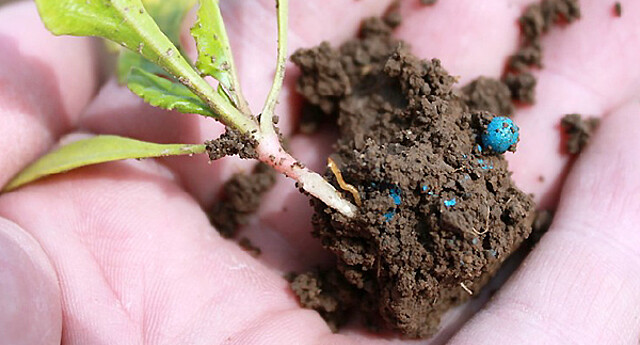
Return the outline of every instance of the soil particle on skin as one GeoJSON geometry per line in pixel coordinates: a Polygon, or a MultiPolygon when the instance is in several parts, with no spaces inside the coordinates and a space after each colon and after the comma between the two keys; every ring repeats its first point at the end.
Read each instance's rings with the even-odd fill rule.
{"type": "Polygon", "coordinates": [[[544,0],[528,6],[524,13],[520,18],[521,40],[519,48],[510,58],[503,80],[510,88],[514,102],[533,103],[535,99],[534,94],[536,80],[530,72],[531,67],[542,67],[542,60],[543,52],[540,38],[550,30],[553,25],[564,23],[570,23],[580,18],[580,9],[578,0],[544,0]]]}
{"type": "Polygon", "coordinates": [[[529,104],[534,103],[535,99],[535,89],[537,81],[533,75],[529,72],[513,73],[509,72],[504,76],[503,80],[510,91],[513,100],[529,104]]]}
{"type": "Polygon", "coordinates": [[[228,238],[234,237],[239,227],[246,224],[249,218],[259,207],[263,195],[273,187],[276,181],[276,174],[274,170],[265,164],[259,163],[251,174],[240,173],[233,176],[230,180],[225,183],[221,200],[214,204],[209,213],[209,217],[211,222],[222,236],[228,238]]]}
{"type": "Polygon", "coordinates": [[[261,249],[254,244],[253,243],[249,238],[245,237],[242,237],[238,242],[239,246],[245,251],[249,253],[253,256],[256,257],[260,256],[261,252],[261,249]]]}
{"type": "Polygon", "coordinates": [[[436,0],[420,0],[420,3],[423,5],[433,5],[438,1],[436,0]]]}
{"type": "MultiPolygon", "coordinates": [[[[426,337],[436,333],[442,313],[470,297],[460,283],[477,292],[506,258],[529,235],[534,217],[534,204],[530,196],[519,190],[511,179],[506,160],[482,148],[480,137],[494,115],[486,111],[470,110],[465,98],[453,91],[455,79],[447,73],[438,60],[420,60],[411,54],[407,45],[392,38],[390,27],[381,20],[372,19],[364,22],[359,39],[349,41],[336,50],[325,43],[317,48],[296,52],[294,61],[303,68],[299,88],[307,99],[325,112],[327,118],[335,118],[340,135],[332,157],[340,169],[346,182],[356,186],[363,201],[357,217],[349,219],[315,200],[314,235],[338,258],[334,272],[347,283],[336,287],[328,307],[309,296],[309,286],[324,284],[322,276],[310,282],[309,273],[299,276],[308,288],[293,287],[304,305],[318,310],[324,315],[343,304],[363,313],[370,322],[384,328],[395,329],[412,338],[426,337]],[[358,300],[344,300],[336,291],[358,300]]],[[[505,109],[501,96],[492,95],[494,101],[480,105],[505,109]]],[[[338,188],[334,175],[328,172],[325,177],[338,188]]]]}
{"type": "Polygon", "coordinates": [[[553,211],[547,210],[537,210],[535,218],[532,228],[532,232],[530,236],[527,240],[528,246],[532,247],[537,244],[543,235],[547,232],[550,227],[553,220],[554,215],[553,211]]]}
{"type": "Polygon", "coordinates": [[[561,126],[567,136],[566,143],[566,149],[569,154],[579,154],[586,145],[587,145],[591,138],[593,133],[598,127],[600,120],[597,118],[592,117],[585,119],[579,114],[568,114],[563,117],[561,121],[561,126]]]}
{"type": "Polygon", "coordinates": [[[217,139],[205,142],[207,152],[211,160],[216,160],[226,156],[235,155],[239,155],[240,158],[257,158],[257,151],[256,153],[257,142],[250,136],[236,131],[228,127],[227,127],[225,132],[217,139]]]}
{"type": "Polygon", "coordinates": [[[472,111],[487,111],[500,116],[508,116],[512,114],[514,109],[511,99],[511,93],[507,85],[500,81],[495,79],[484,77],[479,77],[461,89],[466,104],[472,111]]]}
{"type": "Polygon", "coordinates": [[[400,11],[400,0],[395,0],[388,8],[382,18],[385,24],[392,28],[396,28],[400,25],[402,21],[402,17],[400,11]]]}
{"type": "Polygon", "coordinates": [[[616,17],[621,17],[622,15],[622,4],[620,2],[616,2],[614,5],[614,13],[616,17]]]}

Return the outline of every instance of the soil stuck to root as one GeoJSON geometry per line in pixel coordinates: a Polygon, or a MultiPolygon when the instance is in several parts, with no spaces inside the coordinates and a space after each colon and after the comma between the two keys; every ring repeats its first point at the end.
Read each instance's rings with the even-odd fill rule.
{"type": "MultiPolygon", "coordinates": [[[[476,292],[530,233],[534,214],[534,202],[514,185],[504,157],[482,148],[480,137],[494,115],[476,108],[490,108],[497,112],[509,111],[504,86],[488,92],[489,103],[471,109],[467,102],[484,102],[477,97],[485,92],[477,88],[489,82],[484,80],[469,88],[470,95],[460,96],[453,91],[455,79],[447,73],[438,60],[420,60],[411,54],[407,45],[392,38],[390,27],[381,20],[372,19],[365,22],[359,39],[348,42],[336,50],[325,44],[313,49],[297,51],[292,60],[303,70],[298,87],[305,98],[328,118],[336,120],[340,136],[332,155],[346,182],[356,187],[362,199],[358,215],[351,220],[315,200],[314,235],[320,238],[324,247],[336,255],[338,264],[332,269],[300,275],[293,280],[292,286],[304,305],[317,310],[334,325],[343,320],[346,309],[362,312],[370,325],[398,330],[408,337],[426,337],[436,333],[441,315],[470,296],[466,289],[476,292]]],[[[334,175],[328,171],[325,177],[339,188],[334,175]]]]}

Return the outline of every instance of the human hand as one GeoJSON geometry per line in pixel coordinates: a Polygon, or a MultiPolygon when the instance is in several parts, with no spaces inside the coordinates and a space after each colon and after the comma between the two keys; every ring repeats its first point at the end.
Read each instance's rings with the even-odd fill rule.
{"type": "MultiPolygon", "coordinates": [[[[403,341],[350,328],[335,336],[315,312],[300,308],[282,276],[289,271],[306,269],[329,259],[310,235],[310,207],[289,181],[281,177],[244,233],[263,249],[257,260],[217,235],[202,210],[214,201],[224,180],[254,163],[228,158],[207,165],[203,156],[104,164],[57,176],[0,197],[0,301],[0,335],[6,343],[73,344],[186,343],[272,344],[277,343],[390,343],[403,341]]],[[[544,39],[545,67],[538,74],[537,103],[514,114],[522,135],[517,154],[509,156],[516,181],[546,206],[559,205],[553,227],[488,306],[461,328],[452,343],[636,343],[639,327],[636,310],[640,297],[635,288],[640,276],[637,246],[640,242],[634,226],[638,219],[640,180],[635,173],[640,166],[637,92],[640,85],[639,51],[633,44],[640,34],[640,4],[625,1],[623,18],[613,18],[608,1],[582,1],[583,19],[565,29],[556,30],[544,39]],[[592,143],[573,165],[559,150],[558,118],[572,111],[604,117],[592,143]]],[[[0,172],[2,184],[66,133],[80,131],[125,135],[160,142],[200,142],[217,136],[223,128],[212,121],[150,108],[113,81],[99,86],[99,59],[90,40],[52,37],[44,30],[31,4],[21,4],[0,10],[0,109],[4,120],[0,128],[0,140],[4,143],[0,172]]],[[[397,34],[411,43],[417,57],[438,57],[452,74],[462,76],[461,85],[479,75],[498,76],[508,55],[516,49],[518,33],[516,21],[527,1],[441,1],[433,7],[419,7],[406,0],[403,6],[405,20],[397,34]]],[[[247,98],[255,107],[267,92],[275,53],[274,39],[275,23],[271,0],[222,2],[247,98]]],[[[324,39],[337,43],[352,36],[361,17],[380,14],[389,2],[343,0],[332,2],[293,2],[291,12],[291,49],[313,46],[324,39]]],[[[295,155],[318,172],[323,169],[331,138],[330,132],[310,136],[295,135],[290,142],[295,155]]],[[[299,101],[289,87],[283,94],[279,110],[283,132],[291,134],[299,101]]],[[[478,302],[447,316],[442,333],[430,341],[439,342],[450,336],[478,302]]]]}

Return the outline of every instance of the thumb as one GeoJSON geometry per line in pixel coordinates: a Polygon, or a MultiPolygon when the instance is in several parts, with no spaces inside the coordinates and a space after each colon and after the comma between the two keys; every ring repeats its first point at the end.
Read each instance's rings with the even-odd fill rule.
{"type": "Polygon", "coordinates": [[[29,235],[17,225],[0,217],[0,337],[3,343],[19,345],[26,344],[60,344],[61,338],[61,325],[62,319],[61,310],[60,291],[54,269],[39,244],[29,235]]]}

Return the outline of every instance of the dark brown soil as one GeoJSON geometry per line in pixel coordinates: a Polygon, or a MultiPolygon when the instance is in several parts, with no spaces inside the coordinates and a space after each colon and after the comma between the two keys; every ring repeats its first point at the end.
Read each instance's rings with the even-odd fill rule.
{"type": "Polygon", "coordinates": [[[231,238],[235,236],[239,226],[246,224],[249,218],[259,207],[263,195],[272,188],[275,183],[275,171],[265,164],[259,163],[251,174],[236,174],[228,181],[224,185],[222,198],[210,210],[209,215],[211,222],[224,237],[231,238]]]}
{"type": "Polygon", "coordinates": [[[206,147],[210,160],[216,160],[226,156],[237,155],[241,158],[257,158],[258,156],[256,151],[257,143],[251,136],[240,133],[228,127],[227,127],[224,133],[217,139],[205,142],[206,147]]]}
{"type": "Polygon", "coordinates": [[[503,81],[510,89],[513,100],[524,103],[533,103],[535,99],[535,89],[536,81],[530,71],[530,67],[542,67],[542,59],[543,53],[541,39],[553,26],[572,22],[580,17],[580,9],[578,0],[544,0],[528,7],[520,18],[521,34],[520,46],[517,52],[510,57],[506,72],[503,77],[503,81]]]}
{"type": "Polygon", "coordinates": [[[342,275],[336,270],[316,270],[309,272],[293,276],[291,282],[291,287],[294,292],[299,298],[301,304],[305,307],[318,311],[328,324],[333,331],[337,331],[340,325],[347,321],[349,309],[356,303],[358,291],[348,283],[342,275]]]}
{"type": "Polygon", "coordinates": [[[420,3],[423,5],[433,5],[438,1],[436,0],[420,0],[420,3]]]}
{"type": "Polygon", "coordinates": [[[561,121],[561,125],[566,135],[566,139],[565,146],[568,153],[573,154],[579,154],[586,145],[587,145],[591,138],[593,133],[598,127],[600,120],[597,118],[591,117],[584,120],[580,114],[568,114],[563,117],[561,121]]]}
{"type": "Polygon", "coordinates": [[[473,111],[487,111],[500,116],[509,116],[513,113],[514,109],[511,99],[511,93],[508,87],[502,82],[495,79],[484,77],[480,77],[462,88],[463,98],[467,106],[473,111]]]}
{"type": "Polygon", "coordinates": [[[622,6],[620,2],[616,2],[614,5],[614,15],[617,17],[621,17],[622,15],[622,6]]]}
{"type": "MultiPolygon", "coordinates": [[[[308,101],[337,122],[340,135],[333,156],[347,182],[357,187],[363,201],[356,218],[348,219],[319,202],[315,202],[314,235],[321,239],[323,246],[337,256],[337,266],[321,274],[315,272],[296,277],[293,286],[303,305],[319,310],[324,317],[341,316],[330,321],[337,324],[344,318],[344,310],[354,309],[363,313],[372,324],[397,330],[409,337],[427,337],[437,330],[441,315],[452,306],[464,301],[469,296],[464,287],[477,292],[505,258],[529,235],[534,217],[534,202],[513,184],[504,156],[491,154],[481,148],[479,138],[494,115],[486,111],[472,110],[467,105],[472,99],[477,108],[505,111],[505,91],[486,91],[492,101],[473,97],[486,93],[477,85],[495,83],[480,79],[463,98],[453,91],[455,79],[447,73],[438,60],[422,61],[411,55],[407,45],[392,38],[390,27],[381,20],[372,19],[364,22],[359,39],[347,42],[337,50],[325,44],[313,49],[297,51],[292,60],[301,67],[302,73],[298,88],[308,101]],[[346,284],[332,284],[323,279],[326,274],[341,278],[346,284]]],[[[325,176],[337,186],[333,173],[325,176]]]]}
{"type": "Polygon", "coordinates": [[[527,240],[527,246],[533,247],[549,229],[553,220],[554,214],[552,211],[546,210],[537,210],[535,218],[532,228],[532,232],[530,236],[527,240]]]}

